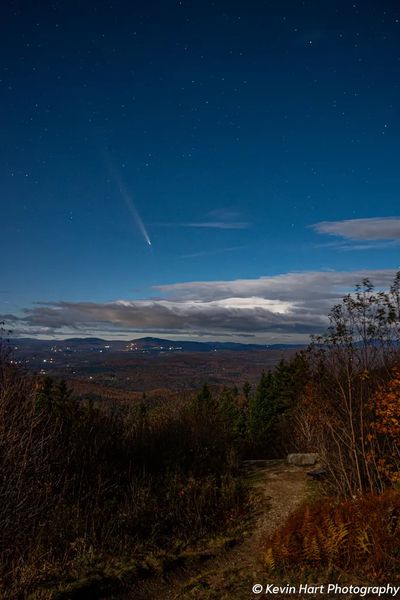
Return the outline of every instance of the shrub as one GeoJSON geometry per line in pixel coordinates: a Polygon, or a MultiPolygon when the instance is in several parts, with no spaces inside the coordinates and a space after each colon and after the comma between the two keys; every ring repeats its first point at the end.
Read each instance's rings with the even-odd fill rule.
{"type": "Polygon", "coordinates": [[[238,478],[235,454],[229,437],[211,410],[199,411],[189,404],[180,403],[152,412],[143,403],[130,408],[97,408],[73,399],[64,384],[27,375],[3,360],[0,365],[0,592],[6,590],[7,599],[26,592],[47,572],[64,572],[84,556],[97,560],[101,557],[130,555],[154,548],[192,542],[209,532],[222,527],[230,512],[239,508],[243,498],[243,489],[238,478]]]}
{"type": "Polygon", "coordinates": [[[308,352],[308,363],[311,377],[293,414],[293,420],[297,426],[297,435],[307,449],[318,453],[329,474],[331,485],[335,493],[350,497],[365,492],[380,492],[390,483],[382,469],[378,468],[384,451],[384,443],[373,442],[375,414],[372,398],[391,376],[391,370],[399,361],[400,335],[400,272],[388,292],[375,292],[373,285],[367,280],[357,287],[355,293],[346,295],[342,302],[334,307],[329,315],[330,326],[326,335],[316,337],[308,352]]]}
{"type": "Polygon", "coordinates": [[[400,493],[394,490],[388,490],[380,495],[368,494],[355,499],[339,500],[335,498],[325,498],[301,507],[291,514],[287,520],[264,544],[264,562],[269,571],[285,574],[296,571],[307,575],[353,573],[378,581],[398,577],[400,566],[400,493]]]}
{"type": "Polygon", "coordinates": [[[369,432],[367,437],[370,449],[367,458],[369,462],[376,470],[382,479],[390,483],[398,483],[400,480],[400,367],[395,367],[392,371],[390,379],[379,387],[371,399],[369,404],[369,408],[372,414],[372,419],[369,432]]]}

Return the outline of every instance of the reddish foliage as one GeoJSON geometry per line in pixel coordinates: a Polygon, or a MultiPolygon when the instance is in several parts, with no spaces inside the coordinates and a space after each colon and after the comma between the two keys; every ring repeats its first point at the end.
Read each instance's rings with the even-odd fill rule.
{"type": "Polygon", "coordinates": [[[393,490],[388,490],[382,494],[366,494],[356,499],[339,501],[333,498],[325,498],[310,505],[303,506],[290,515],[286,522],[265,543],[265,562],[270,571],[288,572],[292,570],[315,573],[322,571],[335,573],[346,572],[355,572],[376,580],[398,577],[400,562],[400,548],[399,544],[400,524],[400,493],[393,490]]]}

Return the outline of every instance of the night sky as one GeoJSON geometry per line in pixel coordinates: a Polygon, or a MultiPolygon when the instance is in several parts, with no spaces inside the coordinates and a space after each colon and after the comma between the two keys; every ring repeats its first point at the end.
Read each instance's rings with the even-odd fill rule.
{"type": "Polygon", "coordinates": [[[366,275],[379,287],[387,286],[399,266],[400,220],[400,5],[398,1],[253,0],[112,2],[98,1],[2,1],[1,10],[1,164],[0,313],[16,336],[60,337],[98,335],[108,338],[131,338],[149,334],[173,338],[275,342],[302,341],[325,327],[329,306],[366,275]]]}

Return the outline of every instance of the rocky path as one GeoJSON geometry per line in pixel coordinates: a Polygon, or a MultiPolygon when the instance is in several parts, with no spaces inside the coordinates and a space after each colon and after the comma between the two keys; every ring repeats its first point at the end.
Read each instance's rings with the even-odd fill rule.
{"type": "Polygon", "coordinates": [[[126,597],[126,600],[148,600],[154,598],[161,598],[167,600],[245,600],[256,597],[252,592],[252,586],[256,583],[266,584],[265,573],[261,561],[261,548],[262,540],[287,518],[289,513],[305,499],[307,488],[306,468],[289,465],[283,459],[274,461],[247,461],[246,466],[247,475],[251,483],[251,499],[250,506],[251,516],[248,527],[243,531],[241,541],[232,547],[220,552],[200,565],[184,568],[161,581],[142,582],[141,586],[126,597]]]}

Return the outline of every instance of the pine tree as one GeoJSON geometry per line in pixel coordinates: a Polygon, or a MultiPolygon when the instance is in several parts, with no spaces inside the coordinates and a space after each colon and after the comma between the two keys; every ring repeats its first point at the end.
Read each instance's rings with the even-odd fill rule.
{"type": "Polygon", "coordinates": [[[194,401],[194,405],[196,409],[202,412],[207,412],[210,410],[216,410],[216,405],[209,388],[207,384],[205,383],[197,394],[194,401]]]}
{"type": "Polygon", "coordinates": [[[274,382],[274,377],[272,373],[262,373],[255,395],[250,399],[249,412],[249,432],[253,443],[256,447],[265,449],[270,439],[270,434],[275,423],[278,412],[274,382]]]}
{"type": "Polygon", "coordinates": [[[235,444],[238,445],[242,442],[246,432],[246,421],[244,413],[238,404],[237,399],[237,389],[224,388],[218,399],[218,408],[227,429],[235,444]]]}
{"type": "Polygon", "coordinates": [[[299,352],[290,360],[282,359],[275,369],[273,374],[274,380],[274,385],[277,408],[277,412],[281,414],[293,407],[304,389],[306,384],[310,377],[309,367],[304,353],[299,352]]]}
{"type": "Polygon", "coordinates": [[[252,387],[250,383],[247,381],[245,381],[245,382],[242,389],[243,389],[243,393],[247,401],[249,401],[251,391],[252,387]]]}

